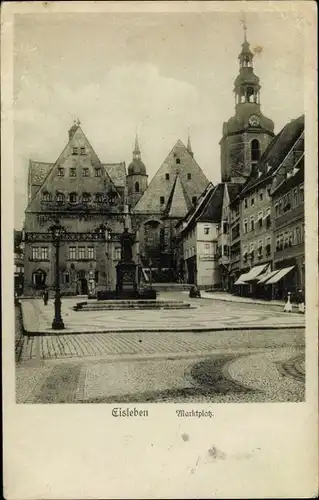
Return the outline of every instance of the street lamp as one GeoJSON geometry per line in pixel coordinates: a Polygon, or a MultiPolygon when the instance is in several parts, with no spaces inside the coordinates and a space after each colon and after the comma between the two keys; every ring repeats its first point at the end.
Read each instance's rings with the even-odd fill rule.
{"type": "Polygon", "coordinates": [[[150,270],[149,277],[150,289],[152,289],[152,262],[153,261],[149,260],[149,272],[150,270]]]}
{"type": "Polygon", "coordinates": [[[60,243],[65,234],[65,229],[57,219],[54,224],[49,228],[49,233],[50,231],[52,237],[53,243],[56,248],[55,272],[56,276],[55,285],[55,302],[54,300],[55,313],[54,318],[52,324],[52,329],[56,330],[60,330],[64,329],[64,324],[61,315],[61,306],[60,283],[59,255],[60,243]]]}

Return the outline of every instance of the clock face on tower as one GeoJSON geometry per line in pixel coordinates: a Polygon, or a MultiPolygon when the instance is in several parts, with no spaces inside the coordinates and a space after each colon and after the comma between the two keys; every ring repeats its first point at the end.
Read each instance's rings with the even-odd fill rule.
{"type": "Polygon", "coordinates": [[[260,119],[258,115],[253,114],[253,115],[250,116],[248,122],[249,120],[249,125],[254,126],[254,127],[259,126],[260,122],[260,119]]]}

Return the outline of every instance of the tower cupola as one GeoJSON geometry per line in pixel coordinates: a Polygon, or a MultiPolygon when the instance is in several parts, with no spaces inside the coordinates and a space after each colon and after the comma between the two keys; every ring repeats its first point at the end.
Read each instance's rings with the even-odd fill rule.
{"type": "Polygon", "coordinates": [[[133,208],[146,190],[148,183],[148,176],[146,172],[146,167],[141,158],[141,153],[139,145],[138,137],[136,133],[135,143],[132,160],[128,167],[127,182],[128,193],[128,197],[129,205],[133,208]]]}

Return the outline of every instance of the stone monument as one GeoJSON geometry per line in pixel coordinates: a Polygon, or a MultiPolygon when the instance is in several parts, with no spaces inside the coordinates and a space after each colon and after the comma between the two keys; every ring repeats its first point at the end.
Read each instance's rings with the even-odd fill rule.
{"type": "Polygon", "coordinates": [[[117,283],[116,290],[118,296],[126,297],[135,296],[138,290],[138,268],[137,264],[133,260],[133,253],[132,248],[134,244],[135,240],[135,235],[129,232],[126,226],[121,236],[121,259],[117,265],[117,283]]]}

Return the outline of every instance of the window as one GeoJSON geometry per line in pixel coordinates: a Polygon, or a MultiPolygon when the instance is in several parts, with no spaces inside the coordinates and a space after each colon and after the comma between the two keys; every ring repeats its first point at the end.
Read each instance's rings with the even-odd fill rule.
{"type": "Polygon", "coordinates": [[[38,269],[38,270],[32,273],[32,283],[34,287],[39,289],[44,288],[46,281],[46,272],[40,269],[38,269]]]}
{"type": "Polygon", "coordinates": [[[251,206],[254,206],[255,200],[253,196],[251,199],[251,206]]]}
{"type": "Polygon", "coordinates": [[[225,256],[229,256],[229,247],[228,245],[224,245],[223,247],[223,251],[225,256]]]}
{"type": "Polygon", "coordinates": [[[69,197],[70,203],[76,203],[77,201],[77,193],[73,192],[74,193],[70,193],[69,197]]]}
{"type": "Polygon", "coordinates": [[[259,200],[262,201],[263,201],[264,194],[263,190],[260,190],[259,195],[259,200]]]}
{"type": "Polygon", "coordinates": [[[165,200],[164,196],[161,196],[160,199],[160,203],[162,206],[165,202],[165,200]]]}
{"type": "Polygon", "coordinates": [[[47,192],[44,192],[42,198],[43,201],[46,202],[51,202],[51,194],[47,192]]]}
{"type": "Polygon", "coordinates": [[[99,271],[95,271],[95,282],[97,283],[99,280],[99,271]]]}
{"type": "Polygon", "coordinates": [[[251,227],[251,231],[254,231],[255,227],[255,223],[253,215],[250,219],[251,227]]]}
{"type": "Polygon", "coordinates": [[[169,174],[170,173],[166,173],[165,175],[165,179],[168,180],[169,180],[170,177],[169,174]]]}
{"type": "Polygon", "coordinates": [[[279,205],[277,202],[275,205],[275,217],[277,218],[279,215],[279,205]]]}
{"type": "Polygon", "coordinates": [[[103,200],[102,194],[100,193],[96,193],[94,196],[95,202],[97,203],[101,203],[103,200]]]}
{"type": "Polygon", "coordinates": [[[208,227],[204,227],[204,234],[207,235],[209,234],[210,230],[210,228],[208,227]]]}
{"type": "Polygon", "coordinates": [[[78,256],[79,259],[85,259],[85,247],[79,247],[79,251],[78,256]]]}
{"type": "Polygon", "coordinates": [[[191,173],[188,173],[187,175],[187,179],[190,180],[191,180],[191,173]]]}
{"type": "Polygon", "coordinates": [[[101,168],[95,168],[95,177],[101,177],[101,168]]]}
{"type": "Polygon", "coordinates": [[[76,258],[76,247],[69,247],[69,259],[71,260],[75,260],[76,258]]]}
{"type": "Polygon", "coordinates": [[[197,201],[197,197],[195,196],[193,196],[192,199],[192,203],[195,205],[197,201]]]}
{"type": "Polygon", "coordinates": [[[204,252],[205,254],[209,254],[210,252],[210,245],[209,243],[205,243],[204,246],[204,252]]]}
{"type": "Polygon", "coordinates": [[[251,142],[251,158],[252,162],[258,162],[260,158],[260,145],[258,140],[257,139],[253,139],[251,142]]]}
{"type": "Polygon", "coordinates": [[[94,258],[94,247],[89,247],[88,250],[88,259],[93,260],[94,258]]]}
{"type": "Polygon", "coordinates": [[[63,203],[65,199],[65,197],[63,193],[59,193],[59,191],[56,195],[56,199],[57,203],[63,203]]]}
{"type": "Polygon", "coordinates": [[[85,203],[89,203],[90,201],[90,194],[86,193],[83,193],[82,198],[82,202],[85,203]]]}
{"type": "Polygon", "coordinates": [[[78,148],[77,147],[73,147],[72,154],[74,155],[78,155],[78,148]]]}
{"type": "Polygon", "coordinates": [[[86,153],[85,147],[81,147],[80,149],[81,155],[85,155],[86,153]]]}
{"type": "Polygon", "coordinates": [[[299,195],[300,203],[303,203],[304,201],[304,186],[303,184],[299,186],[299,195]]]}
{"type": "Polygon", "coordinates": [[[83,168],[82,174],[83,172],[83,177],[88,177],[89,175],[89,169],[87,168],[83,168]]]}
{"type": "Polygon", "coordinates": [[[294,208],[298,206],[298,190],[296,187],[293,191],[293,204],[294,208]]]}
{"type": "Polygon", "coordinates": [[[140,192],[140,189],[139,182],[135,182],[135,192],[138,193],[140,192]]]}
{"type": "Polygon", "coordinates": [[[258,220],[259,228],[262,228],[263,222],[263,213],[262,211],[258,213],[258,220]]]}
{"type": "Polygon", "coordinates": [[[248,200],[246,197],[244,200],[244,207],[245,209],[248,208],[248,200]]]}
{"type": "Polygon", "coordinates": [[[244,229],[243,227],[244,231],[244,233],[245,235],[248,231],[248,221],[246,218],[244,221],[244,229]]]}
{"type": "Polygon", "coordinates": [[[64,176],[64,168],[60,167],[58,169],[58,176],[64,176]]]}
{"type": "Polygon", "coordinates": [[[63,274],[63,280],[64,284],[69,284],[70,282],[70,275],[68,271],[65,271],[63,274]]]}
{"type": "Polygon", "coordinates": [[[180,159],[178,158],[176,158],[176,164],[180,164],[180,159]]]}
{"type": "Polygon", "coordinates": [[[120,260],[121,258],[121,248],[116,248],[115,251],[115,258],[116,260],[120,260]]]}
{"type": "Polygon", "coordinates": [[[48,247],[42,247],[41,250],[41,260],[48,260],[48,247]]]}
{"type": "Polygon", "coordinates": [[[69,176],[72,177],[76,177],[76,168],[73,167],[69,169],[69,176]]]}
{"type": "Polygon", "coordinates": [[[39,247],[32,247],[32,259],[34,260],[38,260],[39,258],[39,247]]]}

